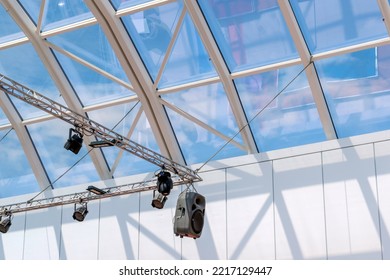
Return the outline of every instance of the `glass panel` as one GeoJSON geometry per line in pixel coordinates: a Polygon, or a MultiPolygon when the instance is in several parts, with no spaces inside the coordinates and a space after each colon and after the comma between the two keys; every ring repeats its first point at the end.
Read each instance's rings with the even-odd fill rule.
{"type": "Polygon", "coordinates": [[[65,149],[63,145],[67,142],[69,135],[69,129],[71,126],[61,120],[56,119],[50,121],[29,125],[28,129],[33,140],[39,155],[44,165],[49,177],[55,188],[70,186],[87,183],[100,180],[100,179],[89,156],[85,156],[88,152],[85,143],[77,154],[65,149]]]}
{"type": "MultiPolygon", "coordinates": [[[[18,82],[40,93],[57,102],[64,104],[64,102],[58,90],[52,80],[51,77],[39,58],[38,54],[35,51],[31,44],[24,44],[11,48],[5,49],[0,51],[0,73],[1,73],[18,82]]],[[[23,119],[44,115],[45,113],[29,104],[23,102],[13,97],[12,100],[21,115],[23,119]]]]}
{"type": "Polygon", "coordinates": [[[382,19],[383,18],[376,1],[368,0],[361,0],[357,1],[349,0],[331,0],[327,1],[313,0],[307,0],[303,1],[297,0],[290,0],[292,6],[299,22],[301,30],[303,31],[306,41],[312,53],[317,53],[364,42],[371,40],[388,37],[388,34],[382,19]]]}
{"type": "Polygon", "coordinates": [[[121,98],[135,94],[132,91],[86,67],[59,53],[54,52],[64,71],[83,104],[87,106],[121,98]]]}
{"type": "Polygon", "coordinates": [[[128,31],[152,79],[155,80],[168,46],[177,23],[177,21],[182,9],[182,2],[175,2],[166,5],[157,7],[136,13],[122,18],[126,28],[128,31]]]}
{"type": "Polygon", "coordinates": [[[25,156],[23,149],[14,130],[11,131],[7,130],[0,130],[1,153],[0,168],[0,198],[15,196],[39,191],[40,189],[28,161],[25,156]]]}
{"type": "Polygon", "coordinates": [[[112,5],[113,5],[116,10],[124,9],[125,8],[134,6],[145,3],[152,1],[150,0],[111,0],[112,5]]]}
{"type": "Polygon", "coordinates": [[[42,23],[42,27],[43,31],[44,31],[64,26],[84,20],[91,18],[93,18],[93,15],[85,4],[83,0],[46,0],[42,23]]]}
{"type": "Polygon", "coordinates": [[[18,26],[9,15],[7,11],[4,9],[2,5],[0,5],[0,26],[2,26],[2,28],[0,28],[0,44],[25,37],[24,32],[23,34],[18,26]]]}
{"type": "Polygon", "coordinates": [[[233,72],[254,67],[287,60],[298,57],[298,55],[291,37],[276,0],[259,1],[251,0],[243,1],[237,0],[229,1],[207,0],[200,0],[199,3],[222,53],[229,68],[233,72]]]}
{"type": "Polygon", "coordinates": [[[40,8],[42,1],[21,0],[20,0],[17,0],[21,5],[24,9],[25,11],[30,17],[34,22],[36,25],[38,22],[40,8]]]}
{"type": "Polygon", "coordinates": [[[95,25],[86,27],[52,37],[47,40],[56,45],[99,68],[128,83],[127,77],[122,68],[119,61],[111,47],[104,33],[99,25],[95,25]]]}
{"type": "MultiPolygon", "coordinates": [[[[90,112],[89,115],[92,119],[105,126],[128,138],[128,135],[132,126],[135,122],[141,106],[139,102],[136,102],[107,108],[90,112]]],[[[121,150],[115,147],[104,147],[102,150],[112,171],[114,168],[114,176],[117,177],[126,176],[154,171],[159,168],[155,165],[130,153],[125,151],[120,159],[119,164],[115,167],[117,158],[121,150]]],[[[143,112],[133,131],[130,138],[133,141],[158,153],[160,152],[149,124],[143,112]]]]}
{"type": "MultiPolygon", "coordinates": [[[[214,84],[202,87],[190,89],[179,93],[164,95],[163,98],[183,111],[198,119],[228,137],[233,137],[239,129],[237,126],[224,90],[222,84],[214,84]]],[[[186,160],[187,164],[197,163],[206,161],[218,151],[228,140],[223,139],[167,107],[166,108],[167,112],[186,160]]],[[[245,152],[232,144],[229,144],[213,158],[213,160],[246,154],[245,152]]],[[[241,144],[243,143],[239,135],[233,140],[241,144]]]]}
{"type": "Polygon", "coordinates": [[[217,76],[216,72],[207,52],[204,47],[202,42],[189,16],[187,15],[182,26],[169,60],[164,70],[159,86],[161,88],[172,86],[197,80],[217,76]]]}
{"type": "Polygon", "coordinates": [[[298,66],[268,72],[234,80],[235,83],[256,141],[261,151],[266,151],[306,144],[326,140],[315,104],[304,72],[285,89],[284,88],[302,71],[302,66],[298,66]],[[282,93],[274,100],[280,91],[282,93]]]}
{"type": "Polygon", "coordinates": [[[370,49],[327,59],[316,62],[316,65],[321,82],[336,129],[339,137],[346,137],[354,135],[390,129],[390,88],[390,46],[384,46],[377,49],[370,49]]]}

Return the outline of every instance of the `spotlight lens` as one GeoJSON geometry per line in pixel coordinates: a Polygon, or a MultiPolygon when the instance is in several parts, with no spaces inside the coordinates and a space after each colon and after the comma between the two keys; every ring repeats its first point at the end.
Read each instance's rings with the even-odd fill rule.
{"type": "Polygon", "coordinates": [[[78,221],[81,222],[84,220],[88,212],[89,211],[85,208],[87,207],[82,206],[75,210],[75,212],[73,214],[73,219],[78,221]]]}

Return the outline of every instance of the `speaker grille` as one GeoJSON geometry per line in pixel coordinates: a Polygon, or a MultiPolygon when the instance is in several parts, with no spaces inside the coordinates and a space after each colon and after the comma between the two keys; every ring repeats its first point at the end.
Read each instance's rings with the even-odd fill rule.
{"type": "Polygon", "coordinates": [[[201,233],[203,227],[204,221],[204,216],[202,211],[198,209],[193,213],[191,220],[192,227],[193,231],[197,234],[201,233]]]}

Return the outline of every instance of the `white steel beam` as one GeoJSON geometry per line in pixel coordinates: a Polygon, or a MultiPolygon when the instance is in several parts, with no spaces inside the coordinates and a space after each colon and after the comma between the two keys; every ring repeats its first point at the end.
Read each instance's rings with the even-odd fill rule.
{"type": "MultiPolygon", "coordinates": [[[[62,96],[69,108],[70,108],[78,113],[83,114],[82,105],[77,97],[77,96],[58,63],[49,47],[46,46],[44,39],[40,36],[40,32],[27,14],[17,1],[5,0],[0,0],[10,15],[29,39],[30,42],[34,47],[42,62],[45,66],[62,95],[62,96]]],[[[110,175],[109,169],[102,153],[98,148],[89,153],[93,163],[99,175],[102,180],[111,178],[110,175]]],[[[95,140],[91,138],[90,141],[95,140]]]]}
{"type": "Polygon", "coordinates": [[[185,5],[189,13],[205,47],[208,52],[222,83],[228,98],[231,108],[236,120],[238,128],[241,130],[241,136],[246,147],[248,153],[257,153],[258,151],[254,138],[249,128],[247,119],[239,98],[238,93],[234,84],[232,77],[215,40],[205,18],[204,17],[200,8],[196,1],[188,0],[184,0],[185,5]]]}
{"type": "Polygon", "coordinates": [[[390,8],[388,0],[377,0],[378,4],[382,14],[383,18],[383,20],[387,29],[389,35],[390,37],[390,8]]]}
{"type": "Polygon", "coordinates": [[[108,1],[86,0],[85,2],[95,16],[97,18],[122,66],[139,98],[156,140],[162,154],[167,157],[181,164],[185,164],[185,162],[167,115],[162,105],[159,101],[160,97],[158,96],[145,66],[119,17],[116,16],[116,12],[112,6],[108,1]]]}
{"type": "Polygon", "coordinates": [[[326,102],[322,87],[317,74],[312,58],[310,51],[308,48],[298,23],[291,6],[288,1],[284,0],[278,0],[278,3],[294,42],[302,61],[304,67],[309,64],[305,71],[315,104],[316,104],[320,119],[326,136],[328,140],[337,138],[337,134],[326,102]]]}

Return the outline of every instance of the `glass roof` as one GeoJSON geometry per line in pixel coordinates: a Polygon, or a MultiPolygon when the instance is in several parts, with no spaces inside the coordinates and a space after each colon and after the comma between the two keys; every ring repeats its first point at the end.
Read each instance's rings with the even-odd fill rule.
{"type": "MultiPolygon", "coordinates": [[[[62,0],[3,0],[0,8],[0,73],[95,121],[145,147],[172,159],[176,162],[187,165],[248,154],[268,151],[389,129],[390,105],[390,21],[389,1],[355,0],[174,0],[164,1],[144,0],[78,1],[62,0]]],[[[95,137],[85,134],[83,146],[77,155],[63,148],[71,126],[62,120],[0,91],[0,155],[9,160],[0,162],[0,198],[36,193],[52,184],[52,188],[63,188],[95,181],[157,171],[158,167],[128,152],[112,147],[92,149],[88,145],[95,137]]]]}

